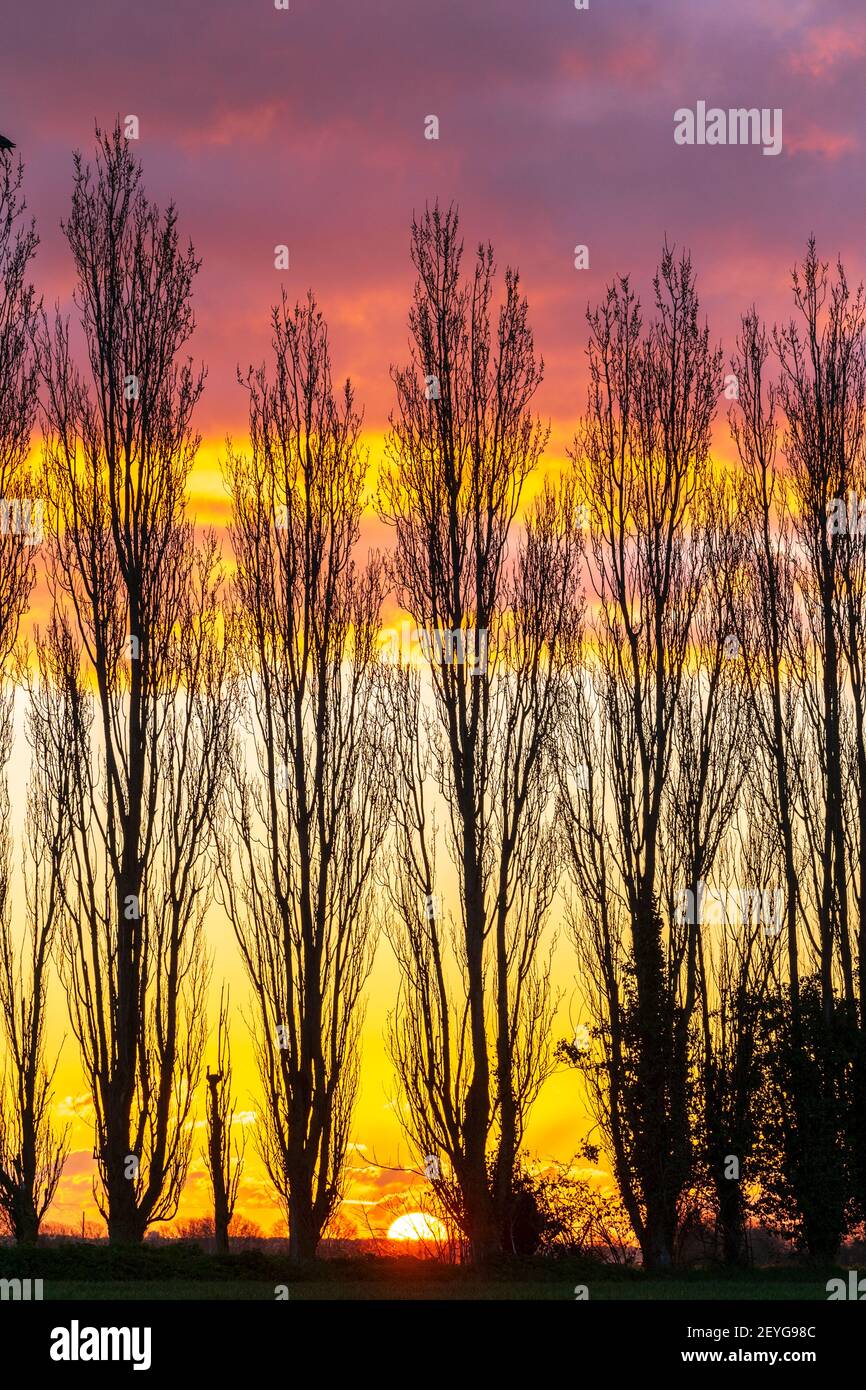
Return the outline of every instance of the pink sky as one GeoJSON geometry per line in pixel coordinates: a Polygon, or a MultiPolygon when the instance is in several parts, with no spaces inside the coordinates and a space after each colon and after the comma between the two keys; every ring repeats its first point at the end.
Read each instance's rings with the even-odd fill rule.
{"type": "Polygon", "coordinates": [[[48,302],[69,295],[69,261],[59,228],[71,190],[71,148],[91,149],[93,123],[135,113],[141,122],[140,153],[150,194],[163,203],[173,196],[204,264],[195,295],[199,326],[192,349],[209,365],[209,381],[197,422],[209,441],[244,428],[244,397],[235,382],[235,365],[260,360],[267,349],[267,312],[283,281],[298,298],[313,286],[332,327],[336,370],[354,378],[372,431],[384,429],[391,398],[388,364],[406,357],[406,311],[411,284],[407,231],[412,210],[435,198],[460,202],[467,244],[492,239],[500,263],[520,266],[547,372],[539,407],[553,420],[555,447],[567,439],[583,400],[584,312],[613,274],[630,271],[645,295],[663,237],[692,250],[712,331],[730,349],[739,313],[754,299],[769,319],[788,312],[787,273],[813,230],[825,257],[843,253],[857,279],[866,231],[860,160],[865,106],[866,14],[858,0],[619,0],[594,0],[581,12],[568,0],[400,0],[291,0],[290,11],[276,10],[270,0],[156,0],[135,8],[94,0],[83,6],[45,0],[8,11],[0,54],[0,130],[18,143],[42,240],[37,275],[48,302]],[[702,100],[712,106],[782,107],[785,147],[777,159],[751,147],[686,148],[675,145],[673,112],[702,100]],[[273,247],[288,244],[292,265],[284,275],[273,268],[273,247]],[[573,247],[589,246],[590,270],[574,270],[573,247]],[[424,117],[439,117],[440,140],[424,140],[424,117]]]}

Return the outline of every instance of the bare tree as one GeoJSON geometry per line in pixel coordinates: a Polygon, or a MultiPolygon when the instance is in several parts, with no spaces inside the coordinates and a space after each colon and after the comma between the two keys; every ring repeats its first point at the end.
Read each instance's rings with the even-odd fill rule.
{"type": "Polygon", "coordinates": [[[681,971],[684,1019],[700,1016],[696,1056],[689,1054],[690,1084],[694,1084],[697,1176],[705,1170],[724,1262],[733,1265],[747,1262],[748,1185],[756,1141],[755,1098],[760,1088],[761,1024],[777,928],[776,857],[751,809],[759,795],[747,783],[755,734],[742,649],[743,570],[746,546],[738,489],[717,469],[696,543],[703,549],[703,581],[691,632],[692,657],[684,678],[673,732],[670,780],[665,796],[665,830],[661,844],[667,886],[663,898],[670,919],[676,921],[676,891],[686,886],[691,911],[681,914],[680,930],[672,930],[672,971],[681,971]],[[743,786],[748,786],[747,806],[743,804],[743,786]]]}
{"type": "Polygon", "coordinates": [[[236,748],[228,807],[231,835],[221,837],[221,887],[254,993],[254,1033],[264,1097],[260,1149],[269,1175],[286,1208],[292,1259],[311,1259],[342,1195],[352,1113],[358,1086],[362,992],[372,961],[376,934],[371,890],[373,868],[390,818],[392,761],[382,702],[383,669],[378,659],[381,566],[376,560],[359,570],[355,561],[367,463],[351,386],[334,391],[326,324],[312,296],[291,311],[285,298],[273,313],[274,378],[263,366],[242,378],[250,399],[250,451],[230,451],[224,470],[233,505],[231,532],[237,566],[230,616],[232,645],[244,693],[241,726],[253,740],[257,775],[248,773],[242,739],[236,748]]]}
{"type": "MultiPolygon", "coordinates": [[[[836,524],[834,504],[863,487],[866,407],[866,300],[862,288],[852,292],[840,262],[832,283],[811,239],[803,264],[793,272],[793,291],[798,317],[773,335],[780,363],[779,399],[786,421],[785,453],[791,477],[793,525],[799,545],[798,580],[808,636],[800,661],[805,713],[819,752],[818,781],[802,804],[809,836],[815,847],[813,863],[820,866],[813,907],[819,935],[819,967],[826,1022],[830,1024],[836,970],[844,1001],[853,1014],[856,999],[848,870],[845,834],[844,743],[855,731],[846,727],[845,644],[862,613],[863,596],[853,590],[849,560],[860,539],[856,530],[836,524]]],[[[861,693],[860,652],[853,648],[855,689],[861,693]]],[[[866,768],[863,758],[863,707],[858,712],[860,766],[866,768]]],[[[857,877],[863,874],[857,851],[857,877]]]]}
{"type": "Polygon", "coordinates": [[[0,670],[2,674],[16,638],[20,616],[26,607],[33,581],[33,546],[41,537],[42,519],[26,466],[31,434],[38,403],[36,379],[37,371],[32,339],[39,308],[32,285],[26,277],[38,243],[34,224],[22,225],[25,204],[21,194],[23,165],[13,166],[10,151],[0,151],[0,670]]]}
{"type": "Polygon", "coordinates": [[[666,812],[674,785],[676,731],[699,758],[688,774],[683,869],[694,875],[711,849],[721,821],[705,780],[713,772],[714,706],[688,680],[701,594],[711,569],[712,547],[698,540],[712,500],[709,467],[710,428],[721,387],[721,352],[710,347],[708,331],[701,323],[691,262],[665,248],[655,286],[656,319],[644,330],[639,304],[627,278],[611,286],[602,305],[590,314],[590,399],[574,452],[578,496],[589,517],[591,573],[598,610],[575,667],[574,704],[560,761],[561,808],[574,884],[579,896],[572,918],[600,1057],[583,1059],[598,1117],[607,1139],[623,1198],[649,1269],[670,1265],[694,1159],[690,1107],[690,1028],[696,1000],[697,926],[664,919],[666,812]]]}
{"type": "Polygon", "coordinates": [[[473,275],[464,280],[457,211],[435,207],[412,226],[412,258],[418,275],[410,317],[412,363],[392,372],[397,396],[378,506],[396,536],[390,572],[398,602],[421,634],[428,677],[407,666],[398,673],[394,719],[398,735],[397,837],[388,879],[392,911],[392,940],[401,969],[402,989],[390,1025],[390,1047],[403,1093],[405,1129],[443,1192],[454,1191],[453,1211],[476,1261],[508,1246],[517,1157],[527,1115],[550,1066],[551,989],[543,935],[560,868],[550,817],[552,802],[551,734],[561,705],[563,638],[577,620],[574,596],[581,541],[569,517],[568,496],[546,488],[534,508],[515,556],[507,550],[525,482],[540,459],[547,433],[528,408],[542,376],[517,275],[508,269],[497,325],[490,323],[495,271],[491,246],[479,248],[473,275]],[[447,913],[437,809],[445,806],[447,858],[458,884],[455,908],[447,913]]]}
{"type": "Polygon", "coordinates": [[[64,764],[63,707],[49,681],[32,688],[28,736],[34,759],[26,812],[25,905],[26,922],[23,946],[17,942],[13,927],[10,875],[12,838],[9,828],[9,802],[4,790],[0,803],[0,1036],[5,1044],[5,1066],[0,1088],[0,1206],[18,1243],[31,1244],[37,1240],[40,1223],[55,1194],[68,1151],[67,1133],[57,1131],[51,1120],[52,1085],[56,1064],[46,1062],[46,1010],[51,963],[62,899],[60,879],[68,833],[67,811],[62,796],[53,801],[44,792],[48,777],[62,791],[68,787],[68,774],[64,764]]]}
{"type": "Polygon", "coordinates": [[[747,582],[739,631],[745,674],[757,736],[756,754],[762,759],[763,775],[754,777],[750,787],[757,798],[757,811],[767,823],[778,827],[779,855],[785,892],[785,936],[788,984],[795,1019],[798,1011],[800,970],[798,929],[803,858],[798,831],[798,802],[803,787],[802,714],[787,654],[800,644],[801,616],[796,593],[789,490],[778,466],[778,388],[766,375],[771,343],[754,310],[744,316],[732,366],[738,382],[738,405],[730,411],[731,428],[740,461],[739,505],[745,524],[747,582]]]}
{"type": "Polygon", "coordinates": [[[94,1105],[101,1208],[113,1243],[140,1241],[150,1223],[173,1217],[187,1169],[192,1135],[188,1120],[197,1086],[204,1036],[203,994],[207,972],[202,930],[209,895],[208,828],[227,752],[228,723],[218,609],[220,577],[213,537],[198,545],[186,511],[186,481],[199,442],[190,422],[204,379],[179,358],[193,329],[191,287],[198,265],[192,247],[181,249],[173,206],[163,216],[144,194],[139,167],[118,127],[109,135],[100,134],[93,168],[76,155],[71,217],[64,228],[76,269],[76,296],[91,381],[75,365],[67,323],[43,324],[40,347],[44,394],[44,478],[53,522],[50,561],[54,616],[41,650],[63,703],[65,785],[50,786],[56,805],[62,800],[72,827],[63,873],[62,973],[94,1105]]]}
{"type": "MultiPolygon", "coordinates": [[[[43,516],[26,463],[38,401],[33,338],[39,307],[27,273],[38,243],[34,224],[24,225],[23,164],[14,165],[8,149],[0,152],[0,1034],[5,1044],[0,1092],[0,1205],[18,1241],[35,1241],[41,1216],[52,1198],[63,1159],[63,1141],[55,1142],[47,1116],[51,1082],[44,1070],[44,1026],[48,952],[53,928],[53,914],[42,912],[43,903],[35,904],[26,949],[19,951],[13,935],[11,877],[13,845],[5,771],[11,747],[14,697],[4,686],[22,614],[26,609],[34,578],[33,551],[42,538],[43,516]]],[[[30,814],[31,850],[46,828],[30,814]]]]}
{"type": "MultiPolygon", "coordinates": [[[[710,942],[702,955],[702,1008],[700,1062],[701,1119],[704,1157],[712,1184],[716,1224],[723,1262],[732,1267],[750,1262],[749,1225],[764,1172],[764,1156],[761,1149],[761,1103],[768,1013],[779,992],[780,962],[784,960],[784,906],[776,884],[782,882],[778,839],[773,826],[758,813],[749,815],[741,805],[737,840],[738,880],[775,897],[772,914],[743,908],[737,925],[710,942]]],[[[757,761],[744,787],[744,801],[761,805],[753,782],[765,772],[757,761]]]]}
{"type": "Polygon", "coordinates": [[[862,808],[866,754],[860,633],[866,608],[858,494],[864,490],[864,409],[866,402],[866,304],[862,290],[851,290],[841,263],[831,278],[811,239],[803,262],[792,275],[796,317],[771,335],[779,370],[778,382],[766,384],[768,337],[753,311],[743,322],[737,369],[742,375],[740,408],[731,420],[744,470],[744,498],[754,540],[751,568],[753,638],[747,656],[752,696],[773,795],[767,809],[776,815],[788,893],[786,976],[780,981],[769,1066],[769,1121],[781,1150],[764,1186],[775,1191],[784,1226],[818,1258],[833,1259],[849,1217],[851,1185],[863,1192],[864,1130],[855,1096],[862,1091],[862,858],[866,820],[862,808]],[[784,468],[778,464],[777,407],[784,416],[784,468]]]}
{"type": "Polygon", "coordinates": [[[215,1249],[221,1254],[229,1251],[229,1228],[234,1213],[243,1165],[245,1139],[232,1141],[231,1128],[235,1114],[235,1100],[232,1094],[232,1076],[231,1053],[228,1027],[229,1007],[228,989],[221,990],[217,1040],[216,1070],[212,1073],[208,1067],[206,1076],[208,1091],[207,1121],[208,1143],[205,1156],[213,1192],[215,1249]]]}
{"type": "Polygon", "coordinates": [[[749,721],[741,649],[738,590],[745,542],[737,513],[737,498],[728,478],[718,472],[709,487],[703,488],[693,507],[690,546],[702,583],[693,612],[689,640],[671,734],[670,766],[663,798],[663,832],[659,841],[664,885],[661,896],[667,918],[675,920],[683,887],[694,911],[679,914],[682,932],[672,934],[673,972],[682,971],[684,987],[683,1015],[690,1020],[699,990],[699,967],[702,937],[699,904],[702,885],[710,879],[729,830],[736,817],[748,765],[749,721]]]}

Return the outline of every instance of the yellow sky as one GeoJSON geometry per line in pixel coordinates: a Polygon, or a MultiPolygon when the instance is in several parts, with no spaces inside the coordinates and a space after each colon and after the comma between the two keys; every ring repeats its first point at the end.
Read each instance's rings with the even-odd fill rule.
{"type": "MultiPolygon", "coordinates": [[[[384,938],[380,943],[368,988],[360,1094],[353,1128],[349,1178],[342,1216],[364,1234],[369,1226],[380,1232],[412,1202],[412,1192],[421,1186],[409,1170],[417,1162],[402,1133],[395,1110],[397,1089],[384,1041],[387,1014],[396,995],[398,976],[392,951],[384,938]]],[[[207,939],[214,960],[208,1019],[215,1023],[221,981],[229,982],[233,1007],[232,1044],[239,1117],[247,1132],[246,1169],[237,1210],[268,1233],[282,1219],[252,1142],[258,1087],[250,1041],[242,1015],[247,988],[231,928],[218,904],[212,905],[207,924],[207,939]]],[[[80,1227],[83,1212],[87,1220],[98,1220],[92,1189],[96,1166],[92,1157],[91,1107],[60,987],[52,988],[49,1016],[49,1050],[61,1049],[56,1078],[55,1119],[70,1126],[71,1152],[56,1200],[46,1220],[80,1227]]],[[[525,1145],[534,1159],[569,1161],[587,1132],[588,1124],[577,1073],[561,1067],[545,1085],[531,1119],[525,1145]]],[[[190,481],[190,512],[200,524],[224,528],[229,514],[220,467],[225,441],[209,439],[202,444],[190,481]]],[[[555,957],[554,986],[562,996],[553,1036],[571,1039],[582,1018],[574,979],[575,957],[562,922],[562,903],[557,899],[551,921],[559,936],[555,957]]],[[[196,1151],[178,1219],[206,1215],[210,1202],[206,1173],[199,1151],[203,1138],[205,1089],[202,1083],[197,1118],[196,1151]]],[[[20,707],[10,773],[14,824],[20,827],[30,754],[22,732],[20,707]]],[[[47,618],[48,599],[44,582],[39,580],[23,630],[24,636],[47,618]]],[[[360,547],[388,547],[388,532],[372,514],[366,515],[360,547]]],[[[525,493],[529,501],[546,473],[556,473],[567,464],[563,453],[549,454],[525,493]]],[[[384,452],[384,434],[369,432],[363,439],[370,452],[371,478],[384,452]]]]}

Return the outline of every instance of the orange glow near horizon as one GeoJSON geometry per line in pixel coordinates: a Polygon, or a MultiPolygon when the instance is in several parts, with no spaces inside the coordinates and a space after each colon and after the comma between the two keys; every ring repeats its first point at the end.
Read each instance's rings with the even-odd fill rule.
{"type": "MultiPolygon", "coordinates": [[[[338,1210],[334,1231],[360,1237],[372,1234],[397,1242],[441,1241],[448,1234],[437,1218],[411,1211],[394,1219],[394,1212],[419,1199],[409,1191],[414,1181],[400,1165],[411,1167],[418,1157],[409,1153],[399,1117],[397,1086],[385,1042],[387,1019],[399,986],[397,966],[386,938],[381,938],[367,992],[368,1004],[362,1040],[364,1064],[352,1131],[345,1199],[338,1210]]],[[[247,1136],[245,1169],[236,1212],[268,1236],[284,1231],[284,1215],[254,1146],[260,1088],[252,1045],[244,1022],[248,990],[235,940],[225,915],[212,904],[205,929],[215,963],[207,1014],[211,1028],[216,1020],[221,982],[229,983],[232,1001],[232,1044],[237,1112],[235,1122],[247,1136]]],[[[92,1104],[85,1086],[61,988],[55,983],[49,1015],[49,1055],[62,1048],[56,1075],[54,1117],[58,1126],[70,1125],[71,1155],[45,1224],[80,1229],[82,1220],[101,1224],[92,1192],[97,1168],[92,1156],[92,1104]]],[[[532,1162],[570,1162],[591,1127],[582,1080],[574,1070],[561,1065],[545,1083],[531,1116],[524,1145],[532,1162]]],[[[233,568],[227,526],[231,508],[222,473],[226,439],[204,438],[188,480],[189,514],[199,526],[216,528],[228,572],[233,568]]],[[[558,934],[552,985],[560,1000],[553,1027],[553,1038],[570,1038],[581,1017],[575,958],[563,924],[563,901],[558,897],[552,907],[549,935],[558,934]]],[[[212,1201],[204,1158],[204,1086],[195,1112],[191,1163],[177,1218],[178,1223],[209,1216],[212,1201]]],[[[366,507],[357,551],[362,563],[369,549],[389,549],[390,534],[372,506],[376,472],[385,455],[386,431],[370,429],[361,437],[370,459],[366,507]]],[[[564,450],[554,452],[552,440],[567,441],[575,423],[559,420],[539,467],[526,483],[521,515],[547,477],[556,475],[571,466],[564,450]]],[[[30,755],[23,733],[16,738],[10,769],[14,814],[20,826],[30,755]]],[[[41,560],[37,559],[37,581],[21,634],[32,637],[34,624],[45,625],[49,611],[49,597],[41,560]]],[[[404,616],[390,595],[382,612],[383,625],[398,628],[404,616]]],[[[233,446],[241,452],[248,442],[242,430],[233,431],[233,446]]],[[[38,471],[39,440],[30,455],[33,468],[38,471]]],[[[209,1042],[202,1065],[212,1061],[209,1042]]]]}
{"type": "Polygon", "coordinates": [[[387,1240],[394,1242],[441,1242],[447,1238],[447,1230],[443,1222],[434,1216],[420,1212],[411,1212],[398,1218],[388,1227],[387,1240]]]}

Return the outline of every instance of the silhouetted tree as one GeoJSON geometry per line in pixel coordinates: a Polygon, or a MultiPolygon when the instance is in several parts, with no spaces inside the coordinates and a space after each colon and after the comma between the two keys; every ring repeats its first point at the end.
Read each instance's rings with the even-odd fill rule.
{"type": "Polygon", "coordinates": [[[673,731],[670,782],[665,795],[665,827],[661,842],[667,912],[675,919],[684,885],[692,911],[680,914],[679,930],[672,931],[673,970],[682,970],[683,1020],[697,1018],[695,1054],[689,1053],[688,1067],[694,1066],[694,1127],[699,1201],[701,1172],[705,1171],[724,1263],[746,1264],[749,1166],[755,1154],[754,1097],[760,1082],[760,1022],[773,945],[777,941],[775,861],[754,823],[748,775],[754,736],[742,650],[742,574],[746,544],[737,494],[725,473],[718,469],[704,501],[705,513],[695,541],[702,552],[703,581],[690,636],[692,655],[685,673],[673,731]]]}
{"type": "Polygon", "coordinates": [[[5,666],[16,638],[20,617],[26,607],[34,577],[33,561],[34,545],[41,537],[40,499],[33,497],[33,482],[26,467],[31,434],[38,404],[36,363],[32,339],[40,306],[27,274],[38,243],[34,223],[23,224],[25,205],[21,192],[23,164],[13,165],[11,152],[0,150],[0,675],[5,674],[5,666]]]}
{"type": "Polygon", "coordinates": [[[67,812],[63,795],[54,800],[46,795],[46,782],[50,777],[61,793],[68,788],[62,704],[48,679],[32,686],[27,731],[33,755],[33,770],[27,798],[25,871],[24,942],[18,943],[13,927],[10,873],[12,858],[8,797],[0,796],[0,1037],[4,1045],[4,1070],[0,1084],[0,1207],[18,1244],[31,1244],[37,1241],[41,1220],[54,1197],[68,1151],[67,1133],[57,1131],[51,1120],[52,1086],[56,1062],[49,1067],[45,1053],[47,999],[52,957],[62,899],[60,880],[68,834],[67,812]]]}
{"type": "Polygon", "coordinates": [[[700,761],[687,778],[694,813],[686,823],[681,865],[693,877],[716,836],[718,812],[710,787],[694,780],[713,772],[711,705],[698,702],[688,679],[701,596],[714,563],[713,547],[701,538],[711,504],[710,429],[721,387],[721,352],[710,346],[708,328],[701,326],[692,263],[665,250],[655,284],[656,317],[646,329],[627,277],[611,286],[603,304],[589,315],[590,398],[574,450],[577,498],[588,514],[591,581],[598,601],[590,636],[576,656],[572,706],[559,763],[562,819],[577,900],[572,918],[599,1055],[584,1058],[595,1109],[610,1148],[618,1183],[648,1268],[666,1268],[673,1260],[678,1226],[693,1167],[691,1030],[696,999],[697,927],[664,913],[666,810],[675,790],[676,734],[695,743],[700,761]]]}
{"type": "Polygon", "coordinates": [[[233,505],[231,533],[237,567],[229,623],[243,694],[239,726],[253,741],[258,776],[249,774],[242,738],[233,755],[226,835],[221,836],[221,889],[255,996],[255,1040],[264,1099],[258,1142],[269,1175],[286,1208],[292,1259],[311,1259],[342,1194],[352,1112],[358,1086],[362,993],[374,951],[373,870],[390,815],[393,759],[381,699],[383,672],[377,657],[382,566],[374,559],[361,571],[355,562],[367,463],[351,386],[334,391],[326,323],[311,296],[292,311],[285,300],[272,312],[274,374],[263,366],[242,378],[250,399],[250,451],[230,451],[224,470],[233,505]]]}
{"type": "Polygon", "coordinates": [[[789,1001],[780,991],[766,1020],[763,1046],[764,1082],[757,1094],[760,1164],[757,1175],[761,1186],[755,1210],[769,1228],[779,1232],[822,1268],[835,1263],[840,1241],[854,1214],[850,1162],[844,1139],[846,1117],[853,1102],[849,1058],[854,1044],[853,1027],[843,1001],[836,1000],[828,1027],[819,973],[802,977],[796,1027],[789,1001]]]}
{"type": "Polygon", "coordinates": [[[864,613],[863,560],[855,500],[864,483],[864,405],[866,401],[866,338],[863,291],[851,292],[841,263],[832,281],[812,242],[792,279],[797,317],[771,336],[779,367],[778,382],[767,384],[768,337],[753,311],[744,320],[735,368],[740,376],[740,408],[732,412],[732,425],[743,468],[743,498],[752,536],[750,626],[746,662],[771,796],[765,803],[769,824],[777,826],[787,889],[787,978],[781,978],[768,1038],[768,1086],[779,1089],[766,1104],[767,1193],[777,1193],[781,1224],[792,1231],[792,1210],[799,1209],[798,1237],[815,1258],[832,1260],[851,1215],[852,1169],[862,1162],[863,1128],[852,1088],[863,1082],[859,1067],[862,996],[854,964],[862,946],[861,871],[864,771],[863,702],[858,634],[864,613]],[[777,405],[784,417],[783,466],[778,463],[777,405]],[[801,1010],[808,989],[808,1020],[801,1010]],[[815,1015],[816,986],[822,1014],[815,1015]]]}
{"type": "Polygon", "coordinates": [[[49,787],[56,806],[63,802],[71,826],[63,876],[62,973],[95,1111],[100,1206],[113,1243],[140,1241],[150,1223],[173,1217],[188,1167],[192,1130],[188,1122],[198,1083],[205,1024],[203,1000],[207,971],[201,927],[209,896],[208,827],[226,759],[229,728],[219,627],[219,573],[213,537],[198,545],[186,511],[186,481],[199,443],[190,422],[204,379],[179,358],[192,332],[191,286],[198,266],[192,247],[181,249],[173,206],[163,216],[145,197],[139,167],[117,126],[111,135],[100,134],[93,168],[76,155],[71,215],[64,228],[76,271],[75,301],[86,346],[89,381],[74,364],[67,322],[44,323],[40,346],[44,394],[44,479],[53,524],[49,555],[54,617],[42,644],[43,662],[62,698],[66,783],[49,787]]]}
{"type": "MultiPolygon", "coordinates": [[[[792,523],[798,546],[797,576],[808,643],[789,654],[799,668],[810,747],[816,750],[809,790],[802,807],[810,849],[810,902],[819,938],[818,966],[828,1024],[834,1008],[834,974],[837,969],[844,999],[852,1015],[856,1007],[846,839],[844,780],[850,763],[845,746],[855,732],[846,719],[845,639],[850,630],[844,618],[859,620],[864,599],[844,583],[842,557],[850,560],[863,543],[859,534],[837,520],[834,504],[864,485],[864,413],[866,401],[866,303],[862,290],[851,291],[841,262],[832,283],[811,240],[803,264],[793,273],[793,294],[799,317],[773,334],[780,365],[779,400],[786,422],[784,449],[791,480],[792,523]]],[[[857,842],[855,848],[858,883],[865,881],[857,842]]],[[[860,692],[859,651],[856,656],[856,690],[860,692]]],[[[859,743],[865,738],[861,707],[859,743]]],[[[856,824],[866,821],[861,805],[856,824]]]]}
{"type": "Polygon", "coordinates": [[[222,990],[220,998],[220,1009],[217,1030],[217,1055],[215,1072],[207,1071],[208,1098],[207,1117],[208,1144],[205,1155],[214,1198],[214,1237],[216,1250],[225,1254],[229,1249],[229,1227],[234,1214],[239,1184],[243,1169],[244,1139],[232,1143],[231,1128],[235,1113],[235,1102],[232,1093],[232,1077],[231,1054],[228,1026],[229,1000],[228,990],[222,990]]]}
{"type": "Polygon", "coordinates": [[[22,614],[26,608],[34,578],[33,555],[42,538],[43,510],[26,463],[37,405],[37,369],[33,338],[39,307],[27,273],[38,242],[33,223],[23,225],[22,168],[6,149],[0,151],[0,1038],[4,1044],[0,1077],[0,1206],[17,1241],[27,1244],[36,1240],[40,1221],[52,1198],[65,1157],[64,1141],[52,1132],[49,1117],[51,1077],[44,1065],[44,1024],[50,948],[55,922],[55,906],[45,885],[58,870],[54,853],[60,831],[41,818],[37,794],[30,790],[28,825],[32,872],[27,929],[23,949],[13,928],[12,876],[13,838],[5,773],[12,742],[13,698],[4,685],[22,614]]]}
{"type": "Polygon", "coordinates": [[[765,825],[776,828],[785,899],[785,944],[787,959],[787,980],[795,1022],[798,1008],[800,967],[799,934],[800,876],[805,860],[798,834],[797,803],[804,784],[802,714],[787,658],[788,652],[800,644],[800,614],[796,598],[793,538],[788,491],[778,465],[778,388],[766,373],[770,346],[767,334],[753,310],[744,316],[732,365],[738,384],[738,404],[731,407],[729,419],[739,458],[738,495],[746,543],[744,566],[746,580],[738,634],[756,734],[754,753],[761,765],[749,785],[765,825]]]}
{"type": "Polygon", "coordinates": [[[457,1184],[456,1210],[474,1260],[509,1246],[518,1151],[527,1115],[550,1066],[551,990],[543,934],[560,867],[550,819],[553,779],[550,739],[561,707],[563,635],[574,625],[580,541],[569,515],[568,491],[543,490],[512,557],[508,549],[525,482],[540,459],[547,433],[529,409],[542,375],[517,274],[507,269],[498,323],[491,323],[494,270],[492,247],[479,247],[473,274],[464,280],[457,212],[434,207],[412,226],[412,258],[418,275],[410,315],[412,364],[392,372],[397,394],[379,497],[380,512],[395,532],[389,571],[398,603],[421,633],[426,679],[409,665],[399,670],[393,687],[398,745],[397,835],[388,877],[392,916],[391,938],[401,969],[401,992],[390,1022],[389,1042],[405,1102],[400,1119],[427,1164],[448,1163],[435,1181],[457,1184]],[[458,884],[455,909],[446,911],[436,810],[444,802],[447,853],[458,884]]]}
{"type": "Polygon", "coordinates": [[[775,998],[783,921],[776,921],[777,899],[770,913],[755,909],[753,894],[775,894],[778,875],[777,837],[748,809],[761,799],[749,778],[744,785],[738,832],[732,839],[739,844],[723,857],[739,884],[755,886],[742,890],[739,920],[730,921],[721,929],[705,928],[700,939],[700,1027],[697,1062],[698,1179],[705,1173],[720,1257],[727,1266],[744,1266],[750,1262],[749,1224],[754,1208],[754,1196],[765,1168],[760,1138],[760,1097],[763,1086],[767,1023],[775,998]]]}

